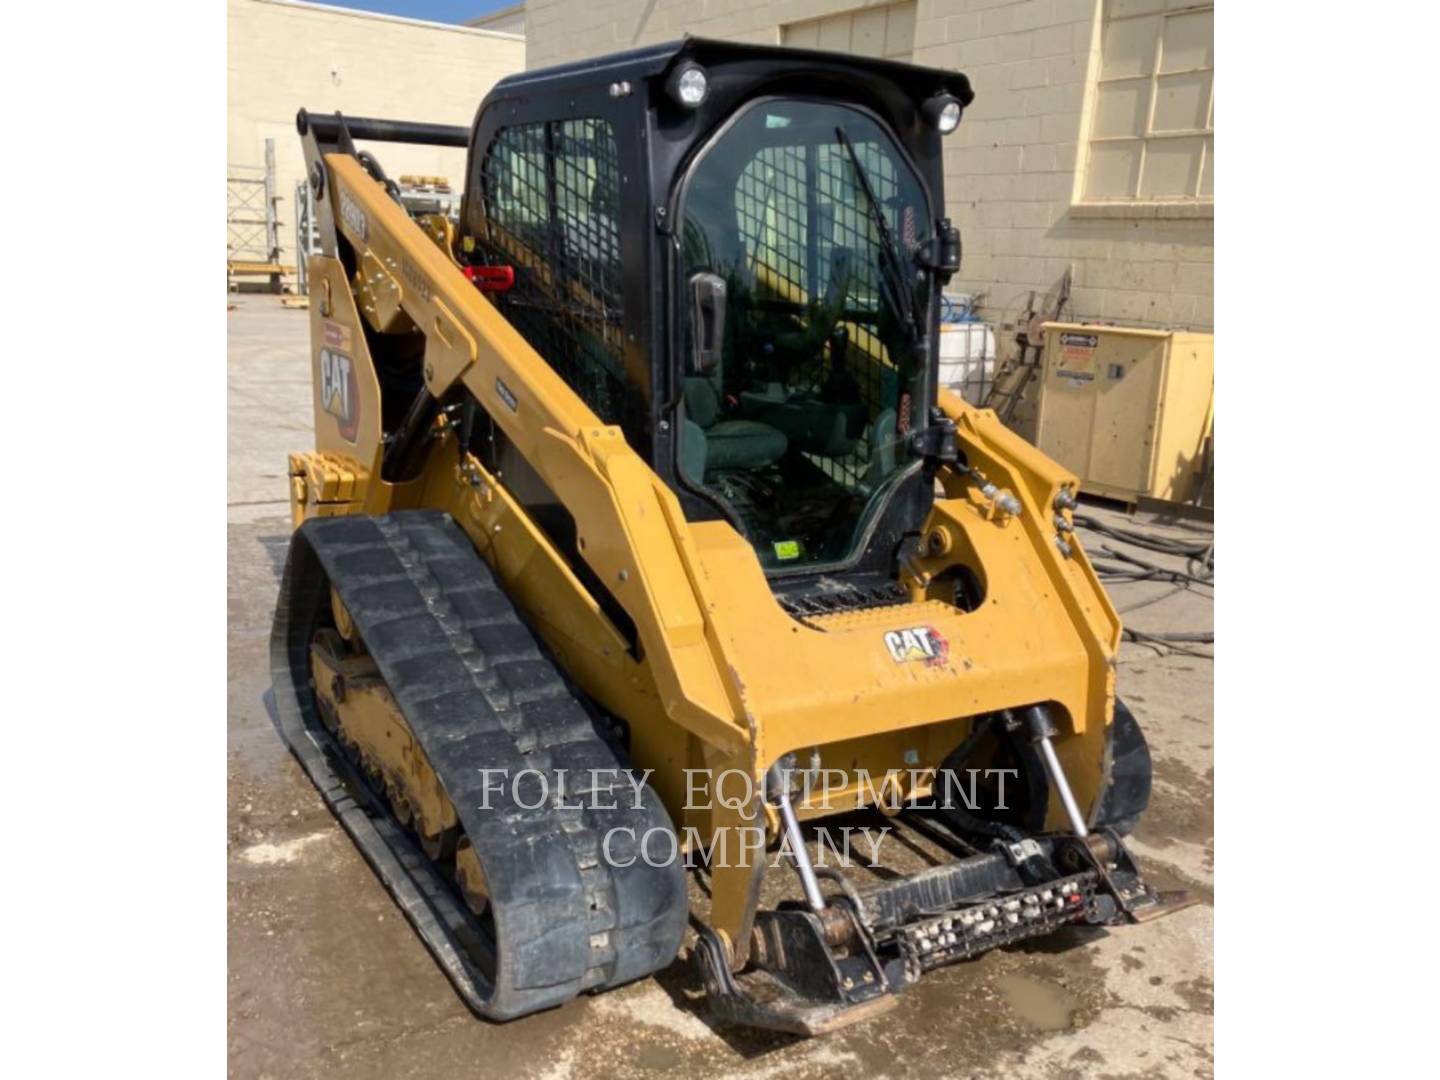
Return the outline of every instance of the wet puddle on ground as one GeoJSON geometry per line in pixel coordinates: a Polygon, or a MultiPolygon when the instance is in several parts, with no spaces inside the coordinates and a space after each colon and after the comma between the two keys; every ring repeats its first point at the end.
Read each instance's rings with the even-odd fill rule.
{"type": "Polygon", "coordinates": [[[681,1063],[681,1055],[676,1051],[666,1046],[655,1044],[649,1044],[640,1047],[634,1054],[633,1060],[641,1067],[646,1069],[664,1071],[671,1071],[679,1067],[681,1063]]]}
{"type": "Polygon", "coordinates": [[[1079,1003],[1061,987],[1023,974],[1009,973],[999,977],[995,983],[1008,1005],[1026,1025],[1040,1031],[1060,1031],[1070,1028],[1072,1016],[1079,1003]]]}

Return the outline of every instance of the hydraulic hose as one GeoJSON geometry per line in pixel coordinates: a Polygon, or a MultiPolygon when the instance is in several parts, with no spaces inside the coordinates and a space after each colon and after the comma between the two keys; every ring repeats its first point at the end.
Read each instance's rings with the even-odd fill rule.
{"type": "MultiPolygon", "coordinates": [[[[1168,567],[1105,544],[1098,544],[1096,551],[1107,558],[1092,560],[1092,566],[1103,582],[1172,582],[1175,587],[1168,592],[1122,610],[1134,610],[1182,590],[1198,586],[1214,590],[1214,540],[1210,537],[1196,541],[1129,527],[1116,526],[1089,515],[1075,513],[1072,518],[1076,526],[1127,545],[1186,561],[1184,570],[1168,567]]],[[[1125,639],[1200,658],[1211,658],[1209,653],[1183,647],[1187,644],[1214,645],[1214,631],[1146,632],[1126,626],[1124,630],[1125,639]]]]}
{"type": "MultiPolygon", "coordinates": [[[[1129,545],[1158,553],[1186,559],[1188,575],[1198,581],[1208,582],[1214,579],[1214,540],[1208,539],[1198,542],[1162,535],[1148,531],[1111,525],[1092,516],[1077,513],[1073,515],[1073,521],[1078,526],[1129,545]]],[[[1165,575],[1178,573],[1137,559],[1133,556],[1128,557],[1107,548],[1101,548],[1109,554],[1125,561],[1152,568],[1165,575]]]]}

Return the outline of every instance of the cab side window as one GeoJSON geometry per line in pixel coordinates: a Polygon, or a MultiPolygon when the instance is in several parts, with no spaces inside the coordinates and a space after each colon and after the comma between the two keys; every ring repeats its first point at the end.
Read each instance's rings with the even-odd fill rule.
{"type": "Polygon", "coordinates": [[[619,212],[620,188],[617,145],[611,125],[598,117],[507,126],[497,132],[481,165],[486,228],[476,240],[486,261],[515,267],[516,286],[492,297],[513,325],[604,422],[620,424],[632,446],[643,451],[647,425],[646,399],[625,368],[619,212]]]}

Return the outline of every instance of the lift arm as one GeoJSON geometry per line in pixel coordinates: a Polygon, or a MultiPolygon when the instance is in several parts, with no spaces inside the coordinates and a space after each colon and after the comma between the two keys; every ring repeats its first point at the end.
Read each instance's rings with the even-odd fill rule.
{"type": "Polygon", "coordinates": [[[369,302],[371,323],[385,327],[402,311],[425,336],[423,375],[427,392],[437,400],[461,382],[575,518],[581,556],[631,616],[670,717],[695,735],[727,753],[742,753],[750,741],[741,694],[707,631],[705,585],[679,502],[630,447],[618,427],[603,423],[390,195],[352,151],[351,136],[457,146],[462,129],[334,117],[321,121],[302,112],[297,122],[304,140],[325,253],[333,256],[341,240],[350,247],[369,302]]]}

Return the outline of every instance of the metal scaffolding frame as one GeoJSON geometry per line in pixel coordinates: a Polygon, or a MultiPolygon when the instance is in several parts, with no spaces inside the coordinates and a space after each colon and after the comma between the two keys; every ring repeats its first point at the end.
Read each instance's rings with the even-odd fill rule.
{"type": "Polygon", "coordinates": [[[294,191],[295,220],[295,251],[298,291],[302,294],[308,294],[308,258],[319,250],[320,239],[318,227],[315,221],[315,211],[313,190],[307,181],[297,181],[294,191]]]}
{"type": "Polygon", "coordinates": [[[269,276],[272,292],[281,292],[283,274],[295,272],[293,267],[282,265],[279,232],[278,204],[280,197],[276,191],[274,139],[265,139],[265,162],[262,166],[235,164],[227,165],[227,288],[236,288],[236,276],[269,276]]]}

